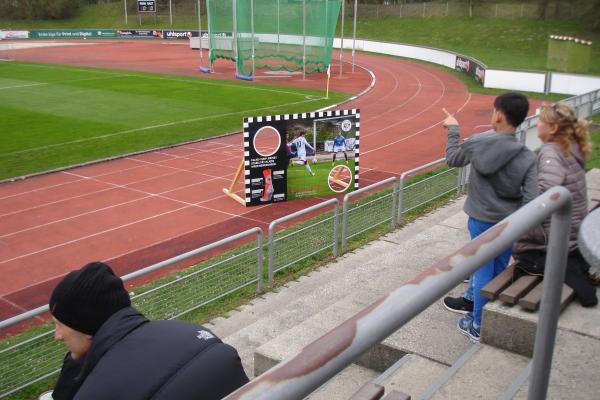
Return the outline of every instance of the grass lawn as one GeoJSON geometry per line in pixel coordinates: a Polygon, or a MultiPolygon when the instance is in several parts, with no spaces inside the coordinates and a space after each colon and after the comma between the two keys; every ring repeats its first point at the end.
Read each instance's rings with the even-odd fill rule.
{"type": "Polygon", "coordinates": [[[341,181],[346,185],[354,185],[354,180],[350,181],[349,176],[355,167],[354,160],[349,160],[347,164],[342,161],[337,161],[334,166],[331,161],[324,160],[317,163],[310,162],[310,166],[315,175],[311,176],[305,166],[292,163],[288,168],[288,188],[287,199],[291,200],[308,196],[313,197],[316,195],[321,196],[327,196],[336,194],[333,189],[338,190],[337,194],[348,192],[340,184],[335,182],[337,175],[344,175],[345,180],[341,181]],[[345,167],[349,167],[345,172],[345,167]]]}
{"type": "MultiPolygon", "coordinates": [[[[548,42],[548,36],[552,34],[572,36],[593,41],[591,60],[590,73],[600,76],[600,34],[589,31],[585,25],[570,21],[551,21],[516,19],[452,17],[412,18],[387,18],[380,19],[359,19],[357,25],[357,37],[420,45],[449,50],[474,57],[490,67],[496,68],[546,70],[546,61],[548,42]]],[[[350,24],[346,35],[351,35],[351,25],[350,24]]]]}
{"type": "Polygon", "coordinates": [[[0,63],[0,91],[2,98],[0,105],[0,117],[3,127],[3,139],[0,143],[0,180],[75,164],[241,130],[243,116],[266,115],[312,111],[345,99],[345,95],[333,93],[327,101],[319,91],[234,82],[151,74],[15,62],[0,63]]]}

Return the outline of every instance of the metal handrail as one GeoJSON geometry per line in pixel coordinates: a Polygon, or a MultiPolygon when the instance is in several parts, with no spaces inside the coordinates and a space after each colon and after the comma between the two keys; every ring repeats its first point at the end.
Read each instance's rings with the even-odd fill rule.
{"type": "Polygon", "coordinates": [[[571,193],[563,187],[556,187],[549,190],[452,254],[439,261],[394,291],[358,313],[304,348],[296,355],[282,362],[229,395],[225,400],[244,399],[302,399],[353,362],[366,351],[379,343],[419,314],[479,268],[484,263],[494,258],[536,225],[552,215],[550,238],[545,268],[546,272],[532,365],[532,373],[529,389],[529,399],[542,399],[546,396],[549,377],[567,256],[571,215],[571,193]]]}
{"type": "MultiPolygon", "coordinates": [[[[262,272],[263,266],[263,233],[261,228],[255,227],[242,232],[179,255],[128,274],[121,277],[124,282],[135,279],[176,263],[209,251],[221,246],[238,240],[248,236],[256,234],[258,243],[257,250],[257,292],[261,292],[263,284],[262,272]]],[[[7,319],[0,321],[0,330],[31,318],[45,313],[49,311],[48,304],[7,319]]]]}
{"type": "Polygon", "coordinates": [[[396,182],[398,178],[394,177],[391,177],[384,180],[377,182],[355,191],[346,194],[343,199],[342,216],[342,247],[341,252],[343,255],[346,251],[347,237],[347,219],[349,202],[350,198],[364,193],[379,187],[387,185],[391,183],[393,185],[392,194],[391,224],[393,229],[396,225],[396,214],[397,198],[396,194],[398,190],[396,182]]]}
{"type": "Polygon", "coordinates": [[[440,159],[436,160],[412,169],[404,172],[400,175],[399,184],[398,214],[397,221],[399,225],[402,221],[402,215],[404,203],[404,192],[406,177],[414,174],[421,171],[446,162],[444,157],[440,159]]]}
{"type": "Polygon", "coordinates": [[[309,213],[329,206],[334,204],[334,210],[333,245],[332,243],[333,251],[333,257],[337,257],[338,227],[339,202],[337,198],[333,198],[298,211],[274,220],[269,225],[268,232],[269,232],[268,255],[268,283],[269,287],[272,287],[274,283],[274,266],[275,228],[277,225],[305,215],[309,213]]]}

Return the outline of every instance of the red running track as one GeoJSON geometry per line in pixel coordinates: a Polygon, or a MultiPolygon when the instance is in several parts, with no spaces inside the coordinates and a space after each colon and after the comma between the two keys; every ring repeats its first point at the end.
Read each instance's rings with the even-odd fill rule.
{"type": "MultiPolygon", "coordinates": [[[[60,277],[92,260],[107,261],[122,275],[258,225],[266,232],[271,220],[323,200],[315,199],[246,208],[222,194],[222,188],[229,186],[243,153],[241,134],[197,142],[17,181],[0,184],[0,302],[0,320],[46,303],[50,292],[60,277]]],[[[342,107],[361,109],[361,185],[366,185],[443,157],[446,137],[441,125],[444,116],[442,108],[455,113],[468,135],[475,126],[489,124],[493,96],[471,95],[461,81],[437,69],[399,59],[358,53],[355,60],[360,67],[353,72],[347,64],[341,77],[338,64],[332,69],[331,90],[357,94],[368,88],[371,82],[370,70],[377,80],[369,92],[342,107]]],[[[204,75],[198,72],[199,53],[180,43],[152,41],[106,41],[90,45],[13,50],[10,56],[18,60],[157,72],[196,76],[201,79],[232,78],[232,64],[217,64],[217,75],[204,75]]],[[[324,73],[306,77],[285,78],[284,84],[320,88],[325,86],[324,73]]],[[[263,77],[256,81],[282,84],[282,79],[263,77]]],[[[243,190],[241,183],[236,190],[241,194],[243,190]]]]}

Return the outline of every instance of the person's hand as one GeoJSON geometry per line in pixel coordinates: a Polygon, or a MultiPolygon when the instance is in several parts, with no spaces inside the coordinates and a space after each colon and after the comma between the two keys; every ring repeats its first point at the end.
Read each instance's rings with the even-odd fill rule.
{"type": "Polygon", "coordinates": [[[459,124],[455,117],[451,114],[444,108],[442,108],[443,112],[446,114],[446,118],[443,122],[443,126],[447,128],[448,126],[453,125],[459,125],[459,124]]]}

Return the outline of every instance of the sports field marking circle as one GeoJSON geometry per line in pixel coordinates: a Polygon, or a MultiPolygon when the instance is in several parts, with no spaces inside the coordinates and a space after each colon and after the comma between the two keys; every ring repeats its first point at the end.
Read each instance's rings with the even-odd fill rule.
{"type": "Polygon", "coordinates": [[[331,190],[336,193],[340,193],[345,192],[349,188],[352,181],[352,173],[350,169],[345,165],[339,165],[332,168],[329,173],[327,182],[330,189],[331,190]]]}
{"type": "Polygon", "coordinates": [[[264,157],[269,157],[276,153],[279,148],[281,144],[281,136],[278,130],[271,126],[263,126],[258,130],[254,136],[253,141],[254,148],[258,154],[264,157]]]}

